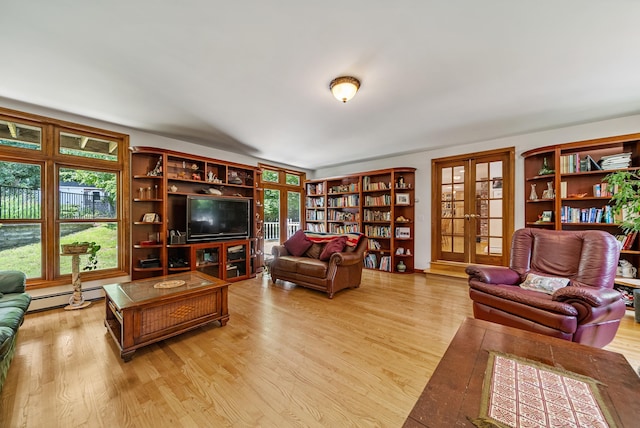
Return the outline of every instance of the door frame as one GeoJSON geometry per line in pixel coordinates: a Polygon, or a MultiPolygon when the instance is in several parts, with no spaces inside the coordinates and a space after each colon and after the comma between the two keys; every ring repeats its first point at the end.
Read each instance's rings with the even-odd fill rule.
{"type": "MultiPolygon", "coordinates": [[[[514,231],[515,161],[515,147],[508,147],[499,149],[463,154],[441,158],[432,159],[431,170],[432,175],[431,180],[432,187],[431,194],[431,225],[433,233],[431,235],[431,262],[449,262],[441,258],[442,250],[441,241],[442,237],[440,230],[441,226],[440,222],[441,206],[440,202],[441,176],[440,171],[442,165],[457,162],[465,162],[469,165],[485,158],[494,158],[498,156],[504,156],[503,169],[503,218],[503,228],[502,232],[503,240],[503,248],[502,257],[497,257],[498,265],[507,266],[510,260],[511,240],[514,231]]],[[[475,171],[471,172],[471,168],[465,168],[465,208],[475,199],[475,171]],[[474,189],[469,188],[472,178],[474,189]]],[[[469,237],[465,241],[465,264],[473,263],[473,257],[470,250],[469,237]]]]}

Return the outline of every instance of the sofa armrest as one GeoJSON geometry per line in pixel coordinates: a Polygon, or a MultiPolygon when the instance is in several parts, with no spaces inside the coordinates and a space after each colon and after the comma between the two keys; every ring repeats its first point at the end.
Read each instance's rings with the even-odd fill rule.
{"type": "Polygon", "coordinates": [[[23,272],[19,271],[11,270],[6,271],[0,271],[0,293],[8,294],[11,293],[24,293],[26,290],[26,276],[23,272]]]}
{"type": "Polygon", "coordinates": [[[597,289],[585,287],[569,286],[556,290],[552,296],[553,300],[563,302],[580,301],[585,303],[592,307],[597,307],[609,305],[621,299],[621,295],[617,290],[611,289],[597,289]]]}
{"type": "Polygon", "coordinates": [[[489,284],[498,284],[515,285],[521,283],[520,275],[515,271],[509,268],[500,266],[483,266],[471,265],[466,267],[465,271],[469,276],[472,279],[489,284]]]}
{"type": "Polygon", "coordinates": [[[355,253],[339,252],[331,255],[329,262],[331,264],[346,266],[354,265],[362,261],[363,261],[363,256],[359,253],[355,253]]]}
{"type": "Polygon", "coordinates": [[[277,245],[272,247],[272,255],[276,258],[283,256],[289,255],[289,254],[284,245],[277,245]]]}

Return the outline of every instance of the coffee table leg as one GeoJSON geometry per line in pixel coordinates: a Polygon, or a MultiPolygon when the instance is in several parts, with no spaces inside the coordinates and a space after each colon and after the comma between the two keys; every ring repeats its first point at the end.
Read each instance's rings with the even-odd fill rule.
{"type": "Polygon", "coordinates": [[[125,363],[131,361],[132,357],[133,359],[133,355],[135,352],[135,350],[130,350],[132,351],[122,352],[121,353],[121,357],[125,363]]]}

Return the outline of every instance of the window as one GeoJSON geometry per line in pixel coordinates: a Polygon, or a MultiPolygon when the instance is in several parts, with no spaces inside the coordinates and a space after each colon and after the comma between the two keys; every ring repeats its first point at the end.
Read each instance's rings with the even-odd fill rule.
{"type": "Polygon", "coordinates": [[[68,283],[71,272],[71,259],[60,255],[60,245],[80,241],[96,242],[100,247],[97,269],[82,272],[83,280],[126,275],[129,268],[125,254],[118,249],[127,248],[128,225],[121,213],[128,212],[128,198],[123,193],[123,183],[128,183],[128,136],[121,134],[21,113],[0,109],[0,270],[16,269],[26,273],[29,287],[43,287],[68,283]]]}

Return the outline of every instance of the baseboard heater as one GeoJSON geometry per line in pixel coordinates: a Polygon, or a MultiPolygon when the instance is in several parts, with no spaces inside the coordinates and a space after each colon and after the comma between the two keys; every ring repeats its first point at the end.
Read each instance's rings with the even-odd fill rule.
{"type": "MultiPolygon", "coordinates": [[[[32,300],[28,310],[28,312],[34,312],[52,309],[67,306],[74,290],[67,291],[43,295],[32,296],[32,300]]],[[[104,298],[104,294],[102,286],[96,286],[92,287],[83,287],[83,296],[85,300],[92,301],[104,298]]]]}

